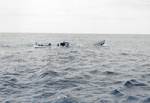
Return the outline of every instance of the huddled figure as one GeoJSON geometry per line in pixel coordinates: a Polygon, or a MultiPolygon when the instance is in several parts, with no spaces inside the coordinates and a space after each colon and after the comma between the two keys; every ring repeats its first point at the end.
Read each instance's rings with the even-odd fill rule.
{"type": "Polygon", "coordinates": [[[51,46],[51,43],[48,43],[48,46],[51,46]]]}
{"type": "Polygon", "coordinates": [[[65,47],[69,47],[69,42],[66,42],[64,41],[59,43],[58,42],[57,46],[65,47]]]}

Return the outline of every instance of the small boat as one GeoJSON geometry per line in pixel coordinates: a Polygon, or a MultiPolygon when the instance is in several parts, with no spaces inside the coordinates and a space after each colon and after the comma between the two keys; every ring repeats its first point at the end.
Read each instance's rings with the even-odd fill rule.
{"type": "Polygon", "coordinates": [[[51,45],[51,43],[45,44],[41,44],[36,42],[33,46],[35,48],[41,48],[50,47],[51,45]]]}
{"type": "Polygon", "coordinates": [[[69,47],[69,42],[64,41],[59,43],[58,42],[57,46],[64,47],[69,47]]]}
{"type": "Polygon", "coordinates": [[[103,40],[101,41],[96,43],[95,46],[103,46],[105,44],[105,40],[103,40]]]}

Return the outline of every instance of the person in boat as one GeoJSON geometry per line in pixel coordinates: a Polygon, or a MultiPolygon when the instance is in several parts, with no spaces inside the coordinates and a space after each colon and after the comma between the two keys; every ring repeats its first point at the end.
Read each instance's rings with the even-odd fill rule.
{"type": "Polygon", "coordinates": [[[102,41],[101,41],[95,44],[95,46],[103,46],[105,44],[105,40],[104,40],[102,41]]]}
{"type": "Polygon", "coordinates": [[[57,44],[57,46],[65,47],[69,47],[69,42],[67,42],[63,41],[63,42],[57,44]]]}

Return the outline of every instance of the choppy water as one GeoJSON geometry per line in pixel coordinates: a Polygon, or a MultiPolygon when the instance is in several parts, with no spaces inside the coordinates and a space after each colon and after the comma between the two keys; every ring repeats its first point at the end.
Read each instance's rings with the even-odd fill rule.
{"type": "Polygon", "coordinates": [[[61,34],[63,35],[49,34],[0,34],[0,102],[3,103],[150,103],[150,47],[150,36],[142,35],[90,35],[77,35],[73,34],[69,35],[61,34]],[[33,48],[32,44],[36,41],[43,43],[47,42],[51,42],[53,44],[51,48],[33,48]],[[60,41],[64,40],[68,40],[71,44],[71,48],[64,48],[56,47],[56,44],[60,41]],[[105,39],[107,44],[103,47],[95,47],[93,44],[100,40],[104,40],[105,39]]]}

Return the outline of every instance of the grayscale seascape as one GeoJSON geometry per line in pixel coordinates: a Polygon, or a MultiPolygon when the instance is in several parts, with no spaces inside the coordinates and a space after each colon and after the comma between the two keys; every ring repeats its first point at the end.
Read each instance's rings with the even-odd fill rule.
{"type": "Polygon", "coordinates": [[[0,103],[150,103],[150,35],[114,35],[78,34],[0,34],[0,103]],[[32,44],[36,42],[45,43],[51,42],[53,46],[44,48],[34,48],[32,44]],[[71,43],[71,46],[68,48],[58,47],[55,45],[61,41],[67,41],[71,43]],[[94,46],[95,43],[102,40],[106,40],[106,44],[103,46],[94,46]]]}

